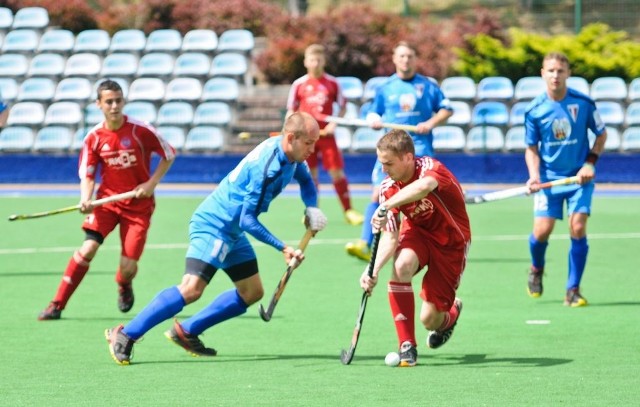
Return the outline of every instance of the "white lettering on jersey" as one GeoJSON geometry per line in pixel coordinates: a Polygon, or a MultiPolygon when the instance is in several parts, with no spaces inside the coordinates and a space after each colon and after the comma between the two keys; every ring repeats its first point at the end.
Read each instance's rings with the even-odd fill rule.
{"type": "Polygon", "coordinates": [[[105,157],[105,161],[109,167],[115,167],[128,168],[137,164],[137,159],[135,155],[130,153],[127,151],[118,151],[119,155],[114,157],[105,157]]]}

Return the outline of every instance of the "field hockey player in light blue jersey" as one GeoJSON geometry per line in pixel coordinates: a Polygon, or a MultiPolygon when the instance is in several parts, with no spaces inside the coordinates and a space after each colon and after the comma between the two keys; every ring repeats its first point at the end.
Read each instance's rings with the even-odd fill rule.
{"type": "Polygon", "coordinates": [[[305,257],[302,253],[287,245],[271,233],[257,218],[260,214],[268,211],[270,204],[294,178],[300,185],[302,200],[305,206],[305,224],[313,231],[320,231],[326,226],[326,217],[317,207],[317,192],[305,160],[313,151],[319,136],[319,127],[314,118],[306,113],[294,113],[285,120],[282,135],[264,141],[245,157],[232,172],[225,177],[216,190],[203,201],[192,216],[190,224],[190,243],[187,251],[185,272],[181,284],[164,289],[130,322],[105,331],[112,357],[118,364],[129,365],[134,343],[153,327],[179,313],[184,306],[198,300],[218,269],[223,269],[236,287],[222,293],[203,309],[184,321],[175,323],[165,336],[194,356],[215,356],[217,352],[205,346],[198,336],[212,326],[245,313],[248,307],[261,299],[264,291],[258,271],[256,255],[246,235],[248,233],[260,241],[281,251],[287,264],[295,257],[300,263],[305,257]]]}
{"type": "Polygon", "coordinates": [[[563,218],[563,207],[566,202],[571,242],[569,252],[568,276],[564,305],[575,307],[587,305],[587,301],[581,294],[580,285],[588,254],[587,231],[587,221],[591,211],[591,205],[594,188],[595,164],[603,150],[607,136],[605,128],[594,102],[587,96],[566,86],[570,71],[569,62],[566,56],[560,53],[550,53],[544,57],[541,74],[546,83],[546,91],[531,102],[525,113],[526,142],[525,159],[529,174],[527,184],[533,193],[539,191],[534,197],[534,218],[533,231],[529,239],[529,244],[532,262],[528,280],[528,290],[530,297],[539,298],[543,291],[542,280],[549,237],[553,230],[556,220],[563,218]],[[537,187],[540,183],[572,176],[578,176],[578,185],[562,186],[541,190],[537,187]],[[595,142],[590,146],[588,129],[595,135],[595,142]]]}

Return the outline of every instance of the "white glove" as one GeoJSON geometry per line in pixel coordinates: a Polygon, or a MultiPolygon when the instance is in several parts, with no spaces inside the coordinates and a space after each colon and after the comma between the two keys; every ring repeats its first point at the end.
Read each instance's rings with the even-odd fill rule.
{"type": "Polygon", "coordinates": [[[313,231],[320,231],[324,229],[327,223],[327,218],[324,214],[319,208],[315,207],[307,207],[305,210],[305,225],[313,231]]]}

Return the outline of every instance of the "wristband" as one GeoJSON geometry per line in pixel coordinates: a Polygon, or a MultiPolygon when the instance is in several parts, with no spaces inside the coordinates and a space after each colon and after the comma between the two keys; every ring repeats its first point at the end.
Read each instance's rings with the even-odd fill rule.
{"type": "Polygon", "coordinates": [[[591,152],[589,152],[585,161],[585,163],[588,163],[592,165],[593,166],[595,166],[596,163],[599,158],[599,155],[595,153],[591,152]]]}

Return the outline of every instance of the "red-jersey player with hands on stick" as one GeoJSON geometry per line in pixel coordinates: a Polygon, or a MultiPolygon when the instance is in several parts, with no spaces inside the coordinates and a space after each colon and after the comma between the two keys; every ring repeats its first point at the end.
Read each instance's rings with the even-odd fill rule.
{"type": "Polygon", "coordinates": [[[413,140],[404,130],[391,130],[377,142],[377,156],[388,176],[381,184],[380,197],[381,208],[386,208],[388,215],[380,217],[376,212],[371,221],[374,230],[383,230],[372,278],[365,271],[360,278],[361,287],[371,293],[377,282],[379,271],[393,257],[391,278],[388,284],[388,296],[400,346],[400,366],[414,366],[417,361],[417,346],[414,327],[415,310],[414,295],[411,282],[414,275],[426,266],[427,270],[422,279],[420,295],[423,301],[419,318],[428,331],[427,347],[438,348],[448,341],[452,334],[462,308],[462,302],[455,294],[465,267],[467,253],[471,239],[469,219],[466,211],[463,190],[455,177],[441,162],[429,157],[415,157],[413,140]]]}
{"type": "Polygon", "coordinates": [[[123,115],[124,99],[122,90],[116,81],[106,80],[100,84],[97,90],[97,105],[104,114],[104,121],[92,128],[86,137],[79,159],[80,195],[81,212],[87,215],[81,227],[86,233],[84,243],[71,257],[54,298],[47,308],[39,314],[38,320],[59,320],[62,311],[87,272],[91,263],[104,239],[120,224],[121,255],[116,277],[119,289],[118,306],[122,312],[128,312],[134,304],[132,281],[137,271],[137,264],[143,251],[152,214],[155,208],[154,189],[169,169],[175,158],[175,150],[148,124],[123,115]],[[119,201],[96,207],[91,206],[98,168],[100,172],[101,183],[95,197],[102,198],[134,190],[136,198],[119,201]],[[151,173],[150,163],[152,153],[158,154],[161,158],[155,170],[151,173]]]}
{"type": "Polygon", "coordinates": [[[343,96],[338,82],[335,77],[326,73],[324,69],[326,61],[324,47],[318,44],[312,44],[305,49],[304,65],[308,73],[294,81],[290,90],[287,102],[287,117],[298,110],[311,114],[319,123],[321,131],[321,137],[317,143],[313,154],[306,160],[316,185],[319,186],[318,175],[318,160],[320,155],[322,159],[323,166],[330,176],[336,192],[344,211],[346,221],[353,225],[360,225],[363,221],[363,215],[352,209],[348,181],[344,173],[344,161],[335,139],[336,123],[323,122],[322,117],[332,115],[334,102],[338,105],[340,110],[337,116],[342,117],[346,111],[346,101],[343,96]]]}

